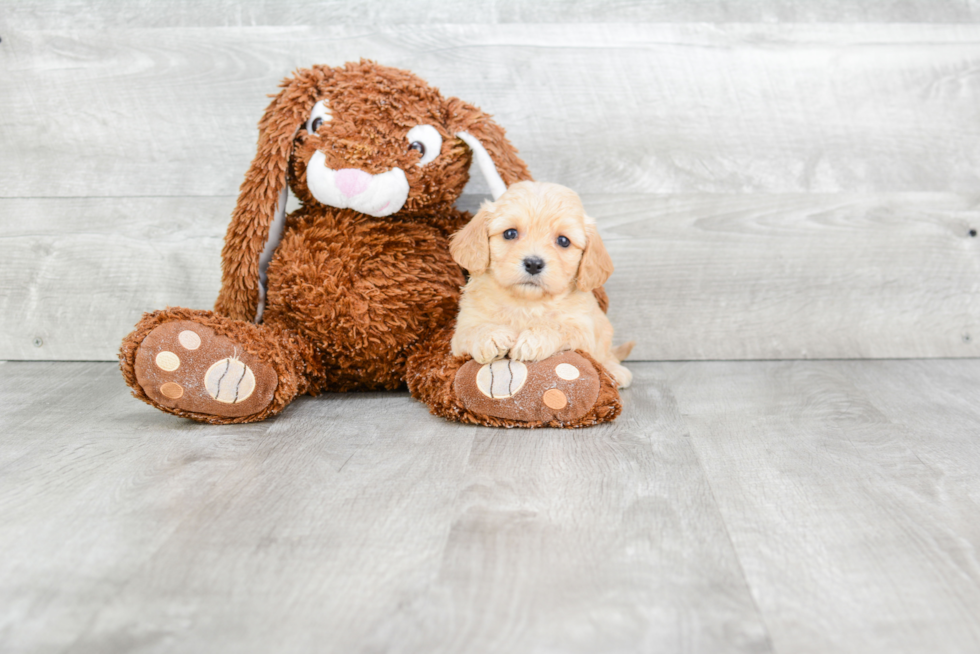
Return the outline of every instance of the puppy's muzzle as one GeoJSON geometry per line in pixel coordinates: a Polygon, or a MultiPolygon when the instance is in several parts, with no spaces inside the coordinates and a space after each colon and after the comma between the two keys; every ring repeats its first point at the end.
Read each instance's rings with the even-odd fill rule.
{"type": "Polygon", "coordinates": [[[523,259],[523,265],[526,272],[531,275],[536,275],[542,272],[546,264],[540,257],[534,256],[528,256],[523,259]]]}

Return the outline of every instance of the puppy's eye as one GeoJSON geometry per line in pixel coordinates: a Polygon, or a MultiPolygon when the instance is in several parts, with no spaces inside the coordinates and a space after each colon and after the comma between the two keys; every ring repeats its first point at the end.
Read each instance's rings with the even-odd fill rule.
{"type": "Polygon", "coordinates": [[[504,239],[508,240],[512,240],[518,238],[518,231],[512,228],[504,231],[502,235],[504,239]]]}
{"type": "Polygon", "coordinates": [[[332,119],[330,110],[325,101],[320,100],[316,103],[311,111],[310,116],[305,126],[308,133],[312,134],[316,133],[318,129],[323,123],[332,119]]]}
{"type": "Polygon", "coordinates": [[[569,247],[571,243],[569,239],[565,235],[561,235],[557,237],[556,241],[559,246],[563,248],[569,247]]]}
{"type": "Polygon", "coordinates": [[[420,158],[418,165],[422,166],[434,160],[440,153],[442,145],[442,138],[436,128],[430,125],[419,125],[414,127],[407,133],[406,137],[409,143],[409,150],[415,150],[419,152],[420,158]]]}

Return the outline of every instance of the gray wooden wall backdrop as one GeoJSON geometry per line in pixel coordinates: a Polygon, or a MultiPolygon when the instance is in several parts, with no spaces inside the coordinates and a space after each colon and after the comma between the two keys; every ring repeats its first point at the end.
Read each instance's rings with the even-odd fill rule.
{"type": "MultiPolygon", "coordinates": [[[[980,222],[980,1],[791,0],[611,2],[600,1],[364,2],[146,0],[126,3],[94,0],[0,1],[0,359],[113,359],[120,339],[144,311],[171,305],[210,308],[219,286],[219,253],[225,226],[254,147],[257,119],[278,81],[296,67],[366,58],[413,70],[448,93],[476,103],[497,116],[538,177],[576,187],[597,219],[618,267],[608,286],[620,337],[638,340],[636,359],[976,356],[980,337],[980,237],[970,237],[980,222]]],[[[474,205],[484,188],[472,183],[464,202],[474,205]]]]}

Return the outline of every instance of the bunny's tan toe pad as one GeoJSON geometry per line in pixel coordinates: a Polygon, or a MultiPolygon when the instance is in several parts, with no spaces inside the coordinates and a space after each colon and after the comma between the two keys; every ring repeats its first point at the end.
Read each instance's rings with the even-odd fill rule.
{"type": "Polygon", "coordinates": [[[163,407],[224,417],[240,417],[258,413],[272,402],[278,379],[274,369],[247,352],[229,338],[217,335],[209,328],[191,321],[175,321],[158,326],[140,344],[136,357],[135,370],[137,380],[149,398],[163,407]]]}
{"type": "Polygon", "coordinates": [[[598,398],[601,384],[598,373],[590,362],[574,351],[561,353],[539,362],[522,362],[505,358],[483,366],[472,359],[462,366],[455,377],[454,388],[458,397],[469,411],[499,418],[529,423],[572,422],[582,417],[594,407],[598,398]]]}

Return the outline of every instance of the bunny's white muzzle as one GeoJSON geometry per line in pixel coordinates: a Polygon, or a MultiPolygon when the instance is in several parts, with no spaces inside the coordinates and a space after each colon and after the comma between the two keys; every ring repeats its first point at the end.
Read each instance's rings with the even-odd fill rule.
{"type": "Polygon", "coordinates": [[[342,209],[349,208],[374,217],[382,217],[392,215],[401,209],[408,197],[409,185],[403,170],[397,167],[380,174],[372,175],[358,169],[348,169],[334,170],[325,165],[326,159],[322,152],[316,151],[307,165],[307,186],[314,197],[324,205],[342,209]]]}

